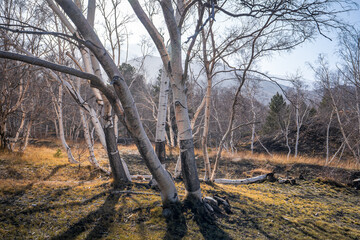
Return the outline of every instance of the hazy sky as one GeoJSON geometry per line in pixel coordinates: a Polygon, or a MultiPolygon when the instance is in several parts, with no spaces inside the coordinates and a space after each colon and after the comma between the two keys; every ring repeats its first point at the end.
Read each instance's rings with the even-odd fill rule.
{"type": "MultiPolygon", "coordinates": [[[[262,70],[268,71],[271,74],[280,77],[285,77],[292,74],[296,73],[298,70],[303,76],[305,80],[310,86],[314,80],[314,76],[313,71],[309,68],[309,63],[313,64],[317,61],[319,54],[323,54],[327,57],[329,62],[331,66],[335,68],[338,57],[336,53],[338,49],[338,42],[336,32],[329,35],[332,39],[332,41],[322,36],[318,36],[314,41],[305,43],[290,52],[284,52],[280,54],[276,54],[271,58],[267,58],[263,60],[261,66],[262,70]]],[[[360,11],[355,12],[349,13],[343,15],[342,18],[347,21],[351,23],[360,30],[360,11]]]]}
{"type": "MultiPolygon", "coordinates": [[[[260,70],[267,72],[271,75],[283,78],[290,75],[293,75],[297,72],[301,73],[308,84],[311,87],[314,77],[313,72],[308,65],[311,63],[315,63],[319,55],[320,54],[324,54],[328,59],[332,67],[334,67],[337,61],[337,57],[338,43],[336,33],[331,33],[327,36],[332,37],[332,41],[320,35],[312,42],[306,42],[290,52],[283,52],[280,54],[275,54],[269,58],[264,58],[259,64],[260,70]]],[[[144,36],[149,37],[143,26],[135,17],[134,20],[129,29],[132,35],[129,47],[129,60],[133,57],[137,57],[141,55],[139,44],[139,36],[144,36]],[[134,39],[138,39],[135,42],[134,39]]],[[[343,20],[350,22],[360,30],[360,11],[350,13],[346,13],[341,16],[343,20]]],[[[130,6],[125,3],[123,8],[125,12],[132,13],[130,6]]],[[[154,47],[153,50],[152,55],[158,56],[157,50],[154,47]]],[[[157,21],[163,21],[162,17],[156,20],[157,21]]],[[[185,39],[186,35],[182,38],[185,39]]],[[[218,24],[221,21],[217,21],[218,24]]]]}

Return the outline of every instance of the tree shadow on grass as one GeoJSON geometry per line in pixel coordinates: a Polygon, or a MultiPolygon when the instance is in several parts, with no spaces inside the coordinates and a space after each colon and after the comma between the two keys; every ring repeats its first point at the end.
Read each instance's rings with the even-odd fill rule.
{"type": "Polygon", "coordinates": [[[213,240],[219,239],[226,240],[230,240],[234,239],[230,236],[223,230],[218,226],[214,217],[209,215],[205,209],[205,206],[202,204],[198,204],[195,208],[191,208],[194,215],[194,219],[197,224],[199,227],[200,231],[203,236],[205,240],[213,240]]]}
{"type": "MultiPolygon", "coordinates": [[[[185,217],[182,211],[182,208],[180,203],[172,205],[171,207],[172,211],[171,216],[166,219],[167,229],[164,239],[168,240],[178,240],[183,238],[187,232],[186,218],[185,217]]],[[[163,211],[168,211],[166,210],[165,210],[163,211]]]]}
{"type": "Polygon", "coordinates": [[[193,219],[199,227],[200,231],[203,236],[205,240],[219,239],[226,240],[232,240],[233,238],[229,236],[226,232],[219,227],[214,216],[213,216],[205,209],[205,205],[201,202],[193,203],[189,204],[189,203],[185,201],[184,206],[176,205],[171,208],[173,211],[170,218],[166,219],[167,225],[167,230],[164,239],[182,239],[186,235],[187,231],[186,219],[182,211],[189,209],[193,215],[193,219]]]}
{"type": "Polygon", "coordinates": [[[52,238],[52,240],[69,239],[74,239],[78,236],[89,229],[87,225],[95,223],[95,226],[87,236],[85,239],[99,239],[108,234],[108,231],[111,225],[115,221],[116,215],[115,206],[119,199],[121,195],[120,193],[111,193],[106,199],[104,203],[101,207],[94,211],[88,214],[88,215],[77,222],[70,226],[68,230],[59,235],[52,238]]]}
{"type": "Polygon", "coordinates": [[[71,164],[65,164],[61,165],[58,165],[54,168],[53,168],[49,174],[49,175],[44,178],[43,177],[43,181],[49,180],[52,176],[53,176],[61,169],[66,167],[70,165],[71,164]]]}

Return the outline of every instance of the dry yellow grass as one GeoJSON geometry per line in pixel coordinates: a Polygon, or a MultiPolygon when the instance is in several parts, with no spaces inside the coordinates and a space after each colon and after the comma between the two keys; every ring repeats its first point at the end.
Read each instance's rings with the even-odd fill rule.
{"type": "MultiPolygon", "coordinates": [[[[249,151],[243,151],[235,153],[228,152],[224,151],[225,152],[221,155],[225,158],[229,158],[234,160],[239,159],[250,159],[267,162],[279,164],[293,164],[297,163],[317,165],[324,166],[326,162],[325,158],[318,157],[302,156],[294,157],[293,155],[288,158],[286,154],[273,154],[271,157],[269,154],[261,153],[255,153],[253,154],[249,151]]],[[[330,167],[334,167],[354,170],[360,168],[359,164],[357,164],[355,160],[351,158],[341,159],[341,161],[337,161],[335,160],[331,162],[328,166],[330,167]]]]}

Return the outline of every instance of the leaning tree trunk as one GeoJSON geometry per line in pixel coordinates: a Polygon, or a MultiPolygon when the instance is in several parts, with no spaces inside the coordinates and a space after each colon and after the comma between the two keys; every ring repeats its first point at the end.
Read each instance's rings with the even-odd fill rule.
{"type": "Polygon", "coordinates": [[[166,141],[166,121],[167,105],[168,101],[169,83],[169,79],[167,76],[166,70],[163,66],[162,70],[160,87],[159,100],[158,108],[157,121],[156,129],[155,144],[155,151],[161,163],[164,164],[164,163],[166,156],[166,151],[165,147],[166,141]]]}
{"type": "MultiPolygon", "coordinates": [[[[97,160],[95,156],[94,149],[88,125],[88,122],[85,115],[84,111],[80,105],[79,108],[81,119],[81,121],[83,126],[85,142],[86,142],[89,152],[89,161],[92,166],[96,169],[100,169],[101,170],[107,174],[110,174],[110,172],[101,167],[97,160]]],[[[81,84],[79,78],[77,81],[77,91],[80,92],[80,88],[81,84]]]]}
{"type": "MultiPolygon", "coordinates": [[[[144,130],[133,98],[128,87],[125,82],[124,79],[119,70],[105,49],[100,40],[82,14],[82,13],[71,0],[56,0],[57,2],[77,27],[79,31],[86,41],[84,42],[94,54],[102,65],[107,74],[112,81],[115,91],[123,106],[124,110],[126,126],[137,144],[138,149],[151,173],[158,183],[161,193],[164,206],[167,206],[173,202],[178,202],[178,196],[174,183],[167,172],[162,168],[160,163],[144,130]]],[[[112,106],[117,108],[116,101],[111,101],[112,106]]],[[[119,118],[123,117],[116,111],[119,118]]]]}
{"type": "Polygon", "coordinates": [[[121,158],[117,147],[117,143],[112,120],[111,107],[109,102],[104,98],[105,113],[104,115],[105,119],[105,123],[104,130],[106,139],[106,143],[110,164],[110,165],[114,180],[114,188],[118,188],[125,182],[131,182],[131,177],[126,164],[121,158]]]}
{"type": "Polygon", "coordinates": [[[63,113],[62,109],[63,93],[63,88],[61,83],[59,86],[59,88],[57,110],[58,121],[59,127],[59,133],[62,144],[67,154],[69,162],[72,163],[77,163],[79,162],[75,160],[71,152],[71,148],[68,146],[65,138],[63,122],[63,113]]]}

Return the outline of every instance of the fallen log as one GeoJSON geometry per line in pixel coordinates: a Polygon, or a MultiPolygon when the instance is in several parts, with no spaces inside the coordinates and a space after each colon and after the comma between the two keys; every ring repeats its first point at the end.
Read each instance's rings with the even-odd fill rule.
{"type": "Polygon", "coordinates": [[[270,173],[266,174],[250,178],[242,179],[215,179],[214,181],[215,183],[226,184],[247,184],[261,182],[268,180],[273,181],[274,177],[274,173],[270,173]]]}
{"type": "Polygon", "coordinates": [[[353,185],[356,190],[360,190],[360,178],[353,180],[353,185]]]}
{"type": "Polygon", "coordinates": [[[131,179],[134,180],[141,180],[145,181],[146,180],[150,180],[152,177],[152,175],[131,175],[131,179]]]}
{"type": "Polygon", "coordinates": [[[281,184],[285,184],[296,185],[296,180],[292,178],[281,178],[281,176],[278,180],[279,183],[281,184]]]}

